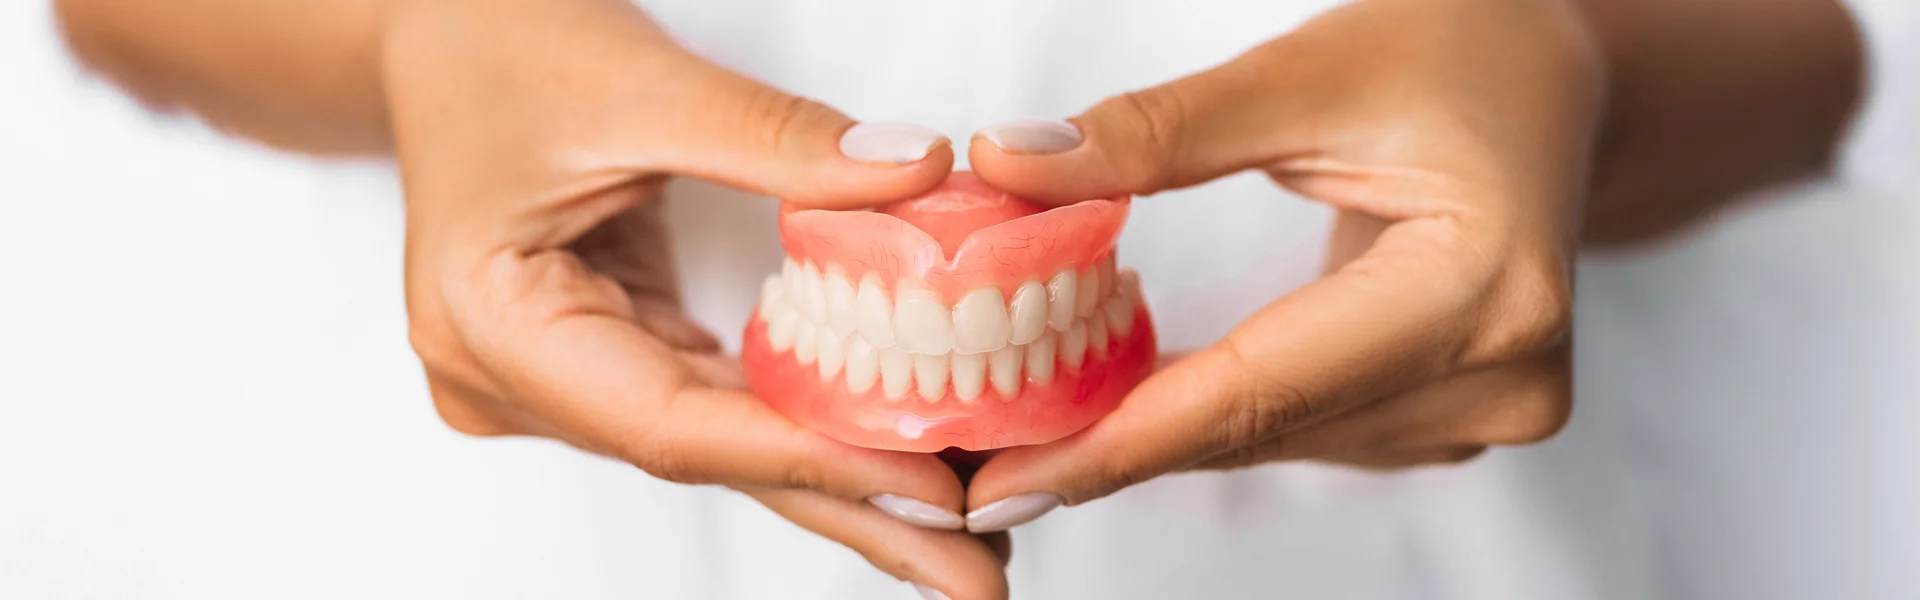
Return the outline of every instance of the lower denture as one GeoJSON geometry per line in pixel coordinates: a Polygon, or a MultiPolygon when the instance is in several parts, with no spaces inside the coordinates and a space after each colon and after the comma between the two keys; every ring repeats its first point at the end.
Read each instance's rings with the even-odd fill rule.
{"type": "Polygon", "coordinates": [[[743,346],[743,361],[752,391],[791,419],[849,444],[893,450],[935,452],[948,447],[976,450],[1049,442],[1077,431],[1111,411],[1151,368],[1156,343],[1135,273],[1115,270],[1113,243],[1126,216],[1128,199],[1097,199],[1051,210],[989,187],[964,171],[931,193],[871,211],[782,211],[782,240],[790,255],[780,274],[767,278],[743,346]]]}

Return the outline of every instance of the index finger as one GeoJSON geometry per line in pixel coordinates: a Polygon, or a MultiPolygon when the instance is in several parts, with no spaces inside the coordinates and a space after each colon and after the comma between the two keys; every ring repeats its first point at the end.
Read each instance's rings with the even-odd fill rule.
{"type": "Polygon", "coordinates": [[[1125,487],[1273,437],[1431,377],[1448,367],[1464,346],[1472,321],[1462,318],[1474,306],[1488,274],[1446,219],[1420,218],[1389,226],[1371,251],[1330,276],[1293,292],[1255,313],[1216,344],[1176,362],[1145,380],[1114,412],[1078,434],[1052,444],[1009,449],[985,464],[969,486],[969,506],[982,506],[1019,494],[1054,492],[1071,504],[1100,498],[1125,487]]]}

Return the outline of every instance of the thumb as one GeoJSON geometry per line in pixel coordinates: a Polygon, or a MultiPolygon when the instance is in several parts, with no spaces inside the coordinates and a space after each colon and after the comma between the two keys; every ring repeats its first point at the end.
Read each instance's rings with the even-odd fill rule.
{"type": "Polygon", "coordinates": [[[786,93],[762,83],[689,57],[685,75],[668,84],[647,128],[653,136],[673,141],[655,163],[667,171],[711,180],[754,193],[773,196],[811,208],[851,208],[912,196],[935,187],[950,174],[954,158],[950,140],[932,129],[906,123],[857,123],[839,111],[818,102],[786,93]]]}
{"type": "Polygon", "coordinates": [[[1220,67],[1159,86],[1111,97],[1067,122],[1020,120],[991,125],[976,133],[968,155],[973,169],[984,179],[1003,190],[1047,202],[1066,203],[1125,194],[1144,195],[1197,184],[1280,159],[1289,153],[1283,129],[1298,109],[1286,95],[1271,92],[1277,85],[1245,57],[1220,67]]]}

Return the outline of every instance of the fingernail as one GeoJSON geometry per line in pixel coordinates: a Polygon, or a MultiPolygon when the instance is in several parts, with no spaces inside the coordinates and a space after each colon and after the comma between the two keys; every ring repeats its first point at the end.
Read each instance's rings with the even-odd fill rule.
{"type": "Polygon", "coordinates": [[[965,521],[960,515],[915,499],[889,494],[882,494],[868,498],[869,503],[899,520],[922,527],[945,530],[958,530],[963,528],[965,521]]]}
{"type": "Polygon", "coordinates": [[[839,146],[842,153],[849,158],[859,162],[903,164],[918,161],[926,157],[934,146],[950,142],[942,134],[929,128],[909,123],[859,123],[843,134],[839,146]]]}
{"type": "Polygon", "coordinates": [[[1079,128],[1065,122],[1031,119],[1023,119],[994,124],[980,130],[978,134],[1002,149],[1012,153],[1025,154],[1054,154],[1064,152],[1079,146],[1084,140],[1079,128]]]}
{"type": "Polygon", "coordinates": [[[914,587],[925,600],[951,600],[948,596],[936,589],[920,584],[915,583],[914,587]]]}
{"type": "Polygon", "coordinates": [[[1061,505],[1065,500],[1057,494],[1037,492],[1010,497],[993,503],[969,513],[966,519],[967,530],[974,533],[985,533],[1003,531],[1032,521],[1061,505]]]}

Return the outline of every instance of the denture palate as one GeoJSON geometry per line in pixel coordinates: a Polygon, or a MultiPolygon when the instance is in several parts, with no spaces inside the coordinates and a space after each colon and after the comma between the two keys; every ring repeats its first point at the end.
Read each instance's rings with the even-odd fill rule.
{"type": "Polygon", "coordinates": [[[840,377],[849,393],[862,394],[879,384],[886,398],[899,401],[911,390],[931,402],[943,401],[949,389],[960,402],[974,402],[990,384],[1004,400],[1016,399],[1026,380],[1042,386],[1052,381],[1058,365],[1077,371],[1089,360],[1104,360],[1111,344],[1131,336],[1140,292],[1134,272],[1116,272],[1111,252],[1086,266],[1063,268],[1047,277],[1033,277],[1014,287],[1010,298],[999,286],[980,287],[950,299],[910,279],[887,284],[871,273],[852,280],[844,267],[786,260],[781,272],[764,281],[759,315],[768,323],[767,342],[775,352],[791,351],[799,365],[815,365],[822,381],[831,383],[840,377]]]}

